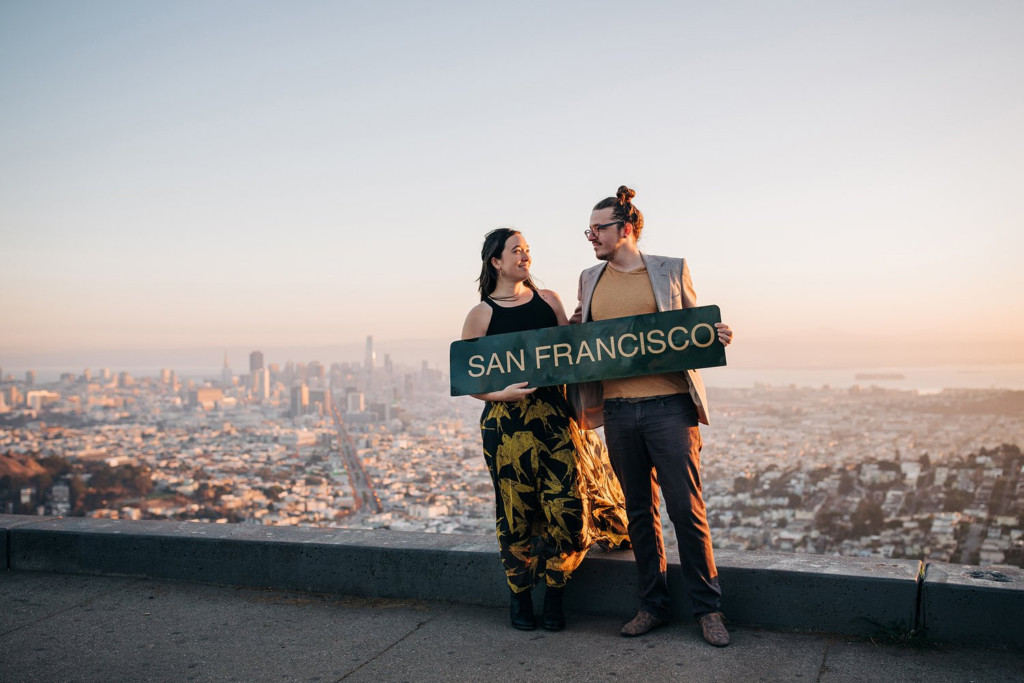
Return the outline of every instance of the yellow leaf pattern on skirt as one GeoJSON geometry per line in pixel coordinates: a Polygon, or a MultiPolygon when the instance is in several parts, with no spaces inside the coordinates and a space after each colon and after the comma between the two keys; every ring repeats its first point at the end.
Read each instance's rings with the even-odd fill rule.
{"type": "Polygon", "coordinates": [[[582,431],[569,416],[569,409],[561,387],[546,387],[515,403],[488,403],[483,413],[481,427],[485,459],[491,474],[496,496],[496,533],[508,583],[517,592],[530,589],[543,575],[550,586],[562,586],[595,541],[607,549],[629,548],[623,493],[612,472],[604,445],[595,433],[582,431]]]}

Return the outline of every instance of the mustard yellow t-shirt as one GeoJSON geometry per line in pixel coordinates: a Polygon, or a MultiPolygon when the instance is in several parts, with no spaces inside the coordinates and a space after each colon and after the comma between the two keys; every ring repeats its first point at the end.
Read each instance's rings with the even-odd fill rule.
{"type": "MultiPolygon", "coordinates": [[[[616,271],[609,264],[604,270],[594,292],[591,304],[591,318],[596,321],[658,312],[652,286],[645,266],[629,272],[616,271]]],[[[638,398],[676,394],[688,394],[689,384],[683,372],[645,375],[635,377],[603,380],[604,398],[638,398]]]]}

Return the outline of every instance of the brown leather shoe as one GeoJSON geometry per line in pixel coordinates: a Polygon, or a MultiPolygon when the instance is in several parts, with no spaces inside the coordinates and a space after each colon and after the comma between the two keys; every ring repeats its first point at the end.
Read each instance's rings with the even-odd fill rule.
{"type": "Polygon", "coordinates": [[[633,619],[622,627],[620,634],[627,637],[634,637],[642,635],[653,629],[667,624],[668,620],[659,619],[647,612],[641,610],[633,619]]]}
{"type": "Polygon", "coordinates": [[[722,612],[712,612],[698,616],[698,622],[702,629],[703,636],[706,641],[712,645],[718,647],[726,647],[730,642],[730,637],[728,632],[724,625],[722,612]]]}

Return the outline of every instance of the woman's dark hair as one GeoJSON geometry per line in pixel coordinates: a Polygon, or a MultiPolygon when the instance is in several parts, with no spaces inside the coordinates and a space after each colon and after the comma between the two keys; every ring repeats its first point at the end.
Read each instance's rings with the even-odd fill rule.
{"type": "Polygon", "coordinates": [[[613,207],[612,218],[633,224],[635,238],[639,241],[644,222],[643,214],[631,203],[632,198],[636,195],[635,191],[624,185],[618,188],[615,197],[609,197],[599,202],[592,210],[600,210],[613,207]]]}
{"type": "MultiPolygon", "coordinates": [[[[486,233],[481,253],[482,262],[480,275],[478,279],[481,301],[487,299],[495,289],[498,282],[498,273],[490,261],[494,258],[501,258],[507,240],[513,236],[522,233],[510,228],[499,228],[486,233]]],[[[537,288],[530,276],[523,284],[536,292],[537,288]]]]}

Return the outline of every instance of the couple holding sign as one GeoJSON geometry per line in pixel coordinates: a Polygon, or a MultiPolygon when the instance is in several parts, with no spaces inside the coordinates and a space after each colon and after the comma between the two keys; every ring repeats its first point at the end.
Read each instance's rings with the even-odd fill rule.
{"type": "MultiPolygon", "coordinates": [[[[632,544],[638,568],[640,608],[635,618],[622,627],[623,636],[638,636],[667,623],[670,616],[667,568],[659,508],[659,490],[664,492],[667,510],[676,530],[687,591],[705,639],[714,646],[726,646],[730,640],[720,612],[720,594],[699,474],[700,435],[697,422],[709,423],[704,385],[697,370],[609,379],[581,395],[585,427],[604,426],[608,452],[615,478],[608,478],[603,467],[603,447],[596,435],[579,427],[561,386],[530,388],[525,381],[474,396],[486,402],[482,417],[483,449],[495,488],[497,536],[511,594],[511,626],[529,631],[536,627],[531,592],[543,564],[546,588],[541,626],[552,631],[565,628],[562,600],[567,580],[594,541],[613,548],[632,544]],[[622,517],[623,493],[628,527],[627,540],[622,517]]],[[[581,273],[577,308],[570,319],[554,291],[537,289],[530,277],[531,256],[525,238],[513,229],[498,229],[487,234],[483,248],[480,281],[481,302],[468,313],[462,339],[696,307],[696,297],[685,260],[641,253],[636,245],[644,226],[643,215],[631,202],[636,192],[624,186],[594,207],[586,235],[601,263],[581,273]]],[[[716,323],[718,341],[727,346],[733,334],[726,324],[716,323]]]]}

